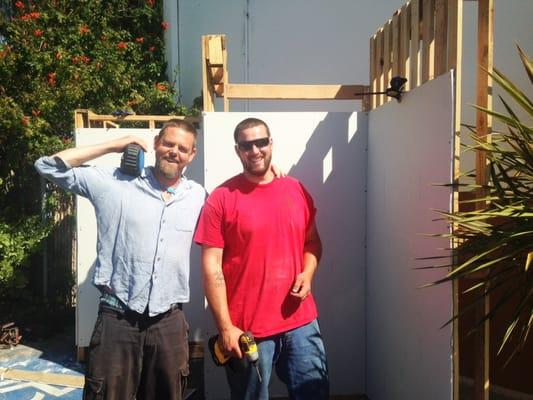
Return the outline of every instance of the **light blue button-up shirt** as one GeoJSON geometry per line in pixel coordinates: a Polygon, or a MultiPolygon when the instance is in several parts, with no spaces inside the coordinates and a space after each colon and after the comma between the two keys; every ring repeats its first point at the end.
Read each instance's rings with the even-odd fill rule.
{"type": "Polygon", "coordinates": [[[63,188],[87,198],[94,205],[97,222],[97,253],[93,283],[98,286],[106,287],[131,310],[142,313],[148,308],[150,317],[165,312],[172,304],[189,302],[190,253],[192,238],[199,214],[206,197],[205,189],[201,185],[182,177],[174,195],[167,203],[162,199],[162,187],[154,176],[152,168],[145,168],[140,177],[134,177],[124,174],[117,168],[86,166],[72,168],[60,158],[43,157],[35,162],[35,167],[41,175],[63,188]]]}

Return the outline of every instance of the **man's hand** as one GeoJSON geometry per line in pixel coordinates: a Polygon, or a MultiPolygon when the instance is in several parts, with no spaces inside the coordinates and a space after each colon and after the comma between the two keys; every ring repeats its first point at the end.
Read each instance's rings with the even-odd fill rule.
{"type": "Polygon", "coordinates": [[[275,164],[271,164],[270,168],[272,172],[276,178],[282,178],[287,176],[286,172],[282,170],[276,165],[275,164]]]}
{"type": "Polygon", "coordinates": [[[109,143],[114,147],[114,151],[120,153],[124,151],[129,144],[138,144],[146,153],[148,150],[147,143],[143,139],[138,137],[134,135],[128,135],[130,136],[125,136],[114,140],[109,143]]]}
{"type": "Polygon", "coordinates": [[[310,275],[304,271],[296,276],[296,278],[292,288],[290,292],[291,296],[304,300],[308,296],[311,291],[311,283],[312,277],[308,276],[310,275]]]}
{"type": "Polygon", "coordinates": [[[225,329],[220,332],[219,343],[223,352],[231,357],[242,358],[242,353],[240,349],[239,340],[240,336],[244,333],[242,330],[232,325],[232,326],[225,329]]]}

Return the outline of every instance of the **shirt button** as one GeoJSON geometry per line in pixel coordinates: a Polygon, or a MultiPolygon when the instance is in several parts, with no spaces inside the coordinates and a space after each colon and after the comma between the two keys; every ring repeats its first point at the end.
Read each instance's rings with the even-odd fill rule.
{"type": "Polygon", "coordinates": [[[157,261],[160,261],[161,258],[159,257],[157,257],[157,261]]]}
{"type": "Polygon", "coordinates": [[[160,242],[163,242],[163,238],[162,239],[161,237],[160,242]]]}
{"type": "Polygon", "coordinates": [[[163,225],[166,221],[167,220],[162,220],[163,225]]]}

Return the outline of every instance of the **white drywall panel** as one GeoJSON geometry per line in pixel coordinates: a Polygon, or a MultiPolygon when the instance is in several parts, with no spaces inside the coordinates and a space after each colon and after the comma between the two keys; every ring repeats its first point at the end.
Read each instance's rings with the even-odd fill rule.
{"type": "MultiPolygon", "coordinates": [[[[76,345],[80,347],[88,347],[97,314],[99,292],[92,283],[94,272],[93,264],[96,258],[96,221],[93,207],[87,199],[77,195],[77,245],[78,249],[77,268],[76,345]]],[[[153,139],[159,130],[141,129],[83,129],[76,129],[76,146],[90,145],[104,142],[130,134],[134,134],[144,139],[148,146],[149,150],[145,156],[145,165],[148,166],[154,163],[153,139]]],[[[199,258],[199,250],[197,246],[193,246],[191,253],[191,268],[190,283],[191,295],[190,303],[185,305],[184,309],[191,329],[190,334],[192,340],[199,340],[201,326],[204,318],[203,293],[198,272],[199,258]]],[[[202,164],[203,157],[199,154],[188,167],[185,175],[203,185],[202,164]]],[[[87,165],[112,166],[120,166],[121,153],[111,153],[90,161],[87,165]]],[[[201,134],[197,146],[201,146],[201,134]]]]}
{"type": "MultiPolygon", "coordinates": [[[[448,231],[444,222],[432,221],[439,216],[431,209],[450,210],[450,189],[431,185],[450,182],[452,163],[452,124],[453,120],[452,79],[450,74],[446,74],[405,95],[401,103],[391,102],[371,112],[369,119],[368,150],[367,245],[367,393],[372,400],[451,399],[452,372],[451,365],[452,344],[451,327],[440,328],[451,316],[451,287],[447,285],[421,289],[420,286],[441,277],[445,271],[417,270],[413,268],[422,265],[416,258],[443,255],[435,249],[448,247],[448,241],[441,238],[428,238],[425,234],[448,231]]],[[[446,257],[440,264],[448,264],[450,260],[446,257]]]]}
{"type": "MultiPolygon", "coordinates": [[[[363,113],[322,113],[301,112],[292,113],[204,113],[205,186],[209,192],[228,178],[242,171],[242,166],[234,151],[233,131],[238,122],[249,116],[261,118],[269,124],[273,140],[273,161],[292,176],[301,180],[314,198],[317,209],[317,224],[323,243],[324,253],[312,287],[319,309],[319,318],[327,352],[331,383],[331,392],[335,395],[365,393],[365,279],[364,264],[366,145],[367,115],[363,113]]],[[[227,399],[228,392],[223,370],[215,366],[206,355],[205,368],[205,390],[208,399],[227,399]]],[[[271,387],[271,395],[281,395],[285,393],[283,386],[276,380],[271,387]]],[[[207,332],[208,336],[216,332],[211,320],[207,332]]]]}

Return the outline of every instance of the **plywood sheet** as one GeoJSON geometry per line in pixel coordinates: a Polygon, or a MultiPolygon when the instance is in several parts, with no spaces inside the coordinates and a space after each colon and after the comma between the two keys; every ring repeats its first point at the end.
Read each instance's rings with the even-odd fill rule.
{"type": "MultiPolygon", "coordinates": [[[[446,232],[447,227],[441,222],[432,221],[438,217],[432,209],[449,210],[452,192],[446,188],[433,186],[432,183],[446,183],[451,181],[453,157],[453,106],[451,74],[447,73],[405,95],[400,104],[394,100],[370,113],[368,144],[367,285],[367,395],[374,400],[403,399],[451,399],[451,376],[452,333],[450,327],[438,328],[451,317],[452,286],[445,285],[423,289],[418,287],[443,275],[445,270],[428,272],[413,269],[421,264],[416,258],[444,254],[436,249],[449,247],[447,240],[426,237],[422,234],[446,232]]],[[[450,262],[450,258],[439,261],[444,265],[450,262]]]]}

